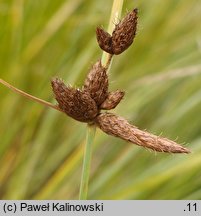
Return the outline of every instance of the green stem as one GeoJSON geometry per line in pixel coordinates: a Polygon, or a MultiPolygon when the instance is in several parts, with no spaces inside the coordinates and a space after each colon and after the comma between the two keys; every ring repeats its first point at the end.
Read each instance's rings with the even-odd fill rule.
{"type": "Polygon", "coordinates": [[[84,154],[83,167],[81,181],[80,190],[79,199],[82,200],[86,200],[87,198],[88,190],[88,186],[90,171],[90,164],[91,160],[92,146],[95,135],[96,127],[93,125],[88,124],[87,129],[87,133],[85,149],[84,154]]]}
{"type": "MultiPolygon", "coordinates": [[[[92,150],[92,144],[95,136],[96,126],[94,125],[89,125],[88,123],[87,131],[85,151],[84,153],[83,166],[81,181],[79,199],[82,200],[86,200],[87,198],[88,190],[88,186],[90,171],[91,154],[92,150]]],[[[112,33],[116,23],[118,23],[120,18],[124,0],[114,0],[113,3],[110,19],[108,28],[108,32],[111,33],[112,33]]],[[[102,59],[102,64],[108,69],[111,63],[112,57],[110,54],[103,52],[102,59]]]]}
{"type": "MultiPolygon", "coordinates": [[[[119,22],[121,15],[123,4],[124,0],[115,0],[113,1],[113,5],[112,7],[110,19],[107,32],[111,34],[114,28],[115,28],[115,24],[117,24],[119,22]]],[[[105,52],[103,52],[102,57],[102,65],[105,66],[107,67],[105,68],[109,68],[110,62],[111,64],[112,56],[112,55],[105,52]]]]}

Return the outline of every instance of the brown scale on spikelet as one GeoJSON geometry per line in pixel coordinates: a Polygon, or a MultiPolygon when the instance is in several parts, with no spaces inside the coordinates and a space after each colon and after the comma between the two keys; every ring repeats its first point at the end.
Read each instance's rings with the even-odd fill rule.
{"type": "Polygon", "coordinates": [[[137,20],[137,14],[138,10],[136,9],[134,9],[134,10],[127,14],[123,20],[119,23],[116,26],[112,34],[112,47],[113,53],[117,55],[121,53],[127,49],[133,42],[134,38],[136,34],[137,20]]]}
{"type": "Polygon", "coordinates": [[[175,142],[168,139],[157,136],[149,133],[145,131],[140,130],[136,127],[130,124],[123,118],[111,113],[102,113],[97,116],[95,120],[100,129],[104,131],[106,133],[120,138],[138,145],[147,148],[160,152],[177,153],[191,153],[188,149],[183,147],[175,142]]]}
{"type": "Polygon", "coordinates": [[[73,88],[69,86],[66,86],[60,79],[56,78],[57,79],[53,79],[51,83],[55,97],[59,105],[59,108],[64,111],[67,115],[79,121],[84,122],[89,122],[93,120],[94,118],[98,113],[97,105],[88,92],[73,88]]]}
{"type": "Polygon", "coordinates": [[[114,109],[120,102],[124,96],[125,94],[125,92],[120,90],[115,90],[117,91],[110,92],[104,102],[100,105],[100,109],[111,110],[109,109],[114,109]]]}
{"type": "Polygon", "coordinates": [[[84,90],[90,93],[91,97],[95,101],[97,106],[98,106],[104,102],[107,97],[108,93],[108,77],[106,71],[106,70],[102,65],[100,59],[98,62],[94,64],[88,74],[84,84],[84,90]]]}
{"type": "Polygon", "coordinates": [[[117,55],[120,54],[126,50],[133,42],[134,38],[136,34],[137,24],[137,15],[138,11],[136,7],[135,9],[126,15],[124,19],[117,24],[116,25],[114,30],[112,34],[112,36],[101,28],[98,27],[96,31],[97,40],[100,47],[100,48],[109,53],[117,55]]]}
{"type": "Polygon", "coordinates": [[[112,47],[112,38],[110,34],[102,29],[103,28],[97,27],[96,31],[96,35],[98,43],[101,49],[111,54],[113,54],[112,47]]]}

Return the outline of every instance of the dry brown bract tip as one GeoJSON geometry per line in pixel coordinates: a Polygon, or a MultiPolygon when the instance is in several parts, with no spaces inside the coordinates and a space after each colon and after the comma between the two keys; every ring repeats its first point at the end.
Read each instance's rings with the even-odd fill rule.
{"type": "Polygon", "coordinates": [[[123,118],[111,113],[102,113],[97,116],[95,120],[98,127],[106,133],[120,138],[138,145],[147,148],[151,149],[158,152],[179,153],[190,153],[190,151],[186,148],[180,145],[175,142],[168,139],[151,134],[145,131],[140,130],[136,127],[130,124],[123,118]]]}
{"type": "Polygon", "coordinates": [[[116,24],[115,28],[112,34],[112,36],[101,28],[99,27],[97,28],[96,33],[98,43],[101,49],[111,54],[115,54],[116,55],[120,54],[128,48],[133,42],[134,38],[136,34],[137,24],[137,15],[138,11],[136,7],[135,9],[126,15],[123,20],[116,24]]]}

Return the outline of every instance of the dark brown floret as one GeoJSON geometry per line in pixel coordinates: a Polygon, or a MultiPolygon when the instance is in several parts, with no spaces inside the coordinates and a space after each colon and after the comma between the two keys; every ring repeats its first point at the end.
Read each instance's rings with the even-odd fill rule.
{"type": "Polygon", "coordinates": [[[85,81],[84,88],[85,91],[89,92],[90,95],[92,99],[96,102],[97,106],[98,106],[104,102],[107,97],[108,93],[108,78],[106,70],[102,65],[100,60],[94,64],[89,72],[85,81]]]}
{"type": "Polygon", "coordinates": [[[103,28],[97,27],[96,32],[97,41],[101,49],[108,53],[113,54],[112,47],[112,38],[110,34],[102,29],[103,28]]]}
{"type": "Polygon", "coordinates": [[[101,104],[100,108],[103,109],[108,110],[113,109],[117,106],[124,96],[125,92],[124,91],[116,90],[117,91],[110,92],[107,97],[105,101],[101,104]]]}
{"type": "Polygon", "coordinates": [[[125,16],[122,21],[121,21],[116,25],[114,30],[112,34],[112,36],[101,28],[98,27],[96,31],[97,40],[99,45],[101,49],[113,55],[113,54],[117,55],[120,54],[126,50],[133,42],[134,38],[136,34],[137,24],[137,15],[138,11],[137,8],[136,8],[125,16]]]}
{"type": "Polygon", "coordinates": [[[66,86],[60,79],[56,78],[57,79],[53,79],[51,83],[55,97],[59,105],[59,108],[64,111],[67,115],[79,121],[84,122],[89,122],[93,120],[94,118],[98,113],[97,105],[88,92],[73,88],[69,86],[66,86]]]}
{"type": "Polygon", "coordinates": [[[134,9],[134,10],[127,14],[123,20],[117,24],[112,34],[112,49],[113,53],[117,55],[121,53],[127,49],[133,42],[134,38],[136,34],[137,22],[137,14],[138,10],[136,9],[134,9]]]}

